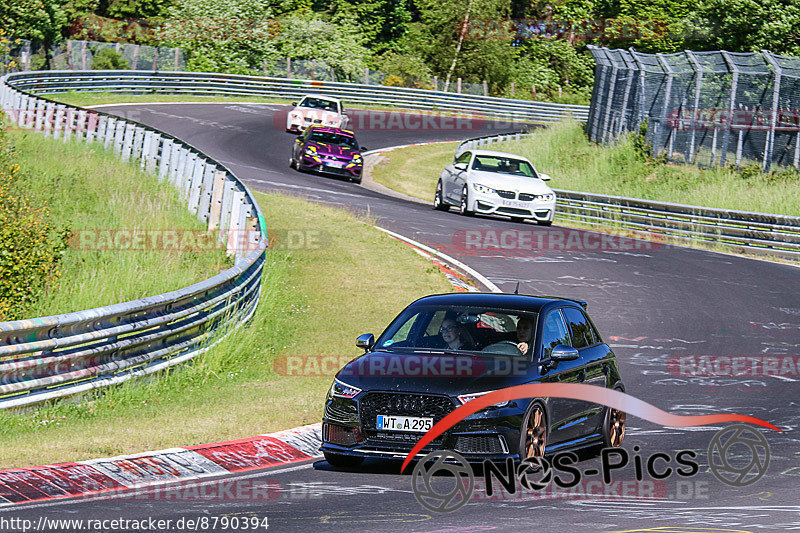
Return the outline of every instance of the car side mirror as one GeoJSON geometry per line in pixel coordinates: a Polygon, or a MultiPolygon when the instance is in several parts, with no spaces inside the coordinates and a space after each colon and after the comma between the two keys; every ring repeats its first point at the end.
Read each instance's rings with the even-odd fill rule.
{"type": "Polygon", "coordinates": [[[539,173],[539,177],[544,181],[549,181],[552,179],[550,175],[539,173]]]}
{"type": "Polygon", "coordinates": [[[294,107],[297,107],[297,102],[293,102],[290,104],[294,107]]]}
{"type": "Polygon", "coordinates": [[[360,146],[359,150],[362,152],[370,151],[369,150],[368,148],[364,146],[360,146]]]}
{"type": "Polygon", "coordinates": [[[358,337],[356,341],[356,346],[363,349],[367,351],[371,350],[374,346],[375,342],[374,335],[370,333],[366,333],[368,334],[363,334],[358,337]]]}
{"type": "Polygon", "coordinates": [[[579,357],[579,353],[577,349],[573,347],[568,346],[561,344],[554,347],[551,353],[550,357],[552,361],[560,362],[561,361],[571,361],[576,359],[579,357]]]}
{"type": "Polygon", "coordinates": [[[556,368],[561,361],[568,361],[577,359],[579,356],[578,350],[572,347],[561,344],[554,346],[548,359],[542,361],[543,367],[543,371],[556,368]]]}
{"type": "Polygon", "coordinates": [[[455,169],[462,171],[466,171],[467,169],[467,163],[455,163],[454,166],[455,169]]]}

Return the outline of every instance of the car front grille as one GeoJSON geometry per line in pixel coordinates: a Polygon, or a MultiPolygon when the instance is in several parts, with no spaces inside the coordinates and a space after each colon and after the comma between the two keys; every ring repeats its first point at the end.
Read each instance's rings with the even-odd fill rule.
{"type": "Polygon", "coordinates": [[[505,199],[514,199],[516,195],[517,194],[513,191],[500,190],[496,190],[496,193],[500,196],[505,199]]]}
{"type": "Polygon", "coordinates": [[[496,212],[499,214],[504,214],[514,216],[526,216],[530,217],[531,213],[529,210],[509,207],[499,207],[496,212]]]}
{"type": "Polygon", "coordinates": [[[458,436],[456,440],[455,451],[468,454],[496,455],[508,453],[507,447],[501,436],[497,435],[477,435],[473,436],[458,436]]]}
{"type": "MultiPolygon", "coordinates": [[[[414,432],[377,431],[377,415],[392,415],[422,417],[432,417],[435,424],[456,408],[455,404],[449,397],[428,395],[395,393],[377,393],[373,392],[365,395],[359,402],[359,413],[361,426],[368,439],[414,443],[421,437],[422,433],[414,432]]],[[[442,438],[438,437],[437,442],[442,438]]]]}

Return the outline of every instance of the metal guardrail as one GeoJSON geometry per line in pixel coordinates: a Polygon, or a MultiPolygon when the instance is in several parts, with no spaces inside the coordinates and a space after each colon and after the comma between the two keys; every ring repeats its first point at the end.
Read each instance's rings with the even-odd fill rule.
{"type": "Polygon", "coordinates": [[[0,323],[0,408],[20,407],[88,391],[159,371],[190,359],[210,348],[230,330],[251,317],[258,303],[267,242],[264,218],[251,193],[239,179],[224,166],[207,155],[169,135],[142,124],[96,111],[64,105],[31,94],[28,73],[6,75],[0,78],[0,106],[7,117],[18,125],[65,141],[75,139],[111,147],[123,161],[138,161],[141,167],[177,187],[190,212],[206,224],[212,236],[216,235],[235,259],[234,266],[209,279],[182,289],[155,296],[99,308],[53,316],[0,323]]]}
{"type": "Polygon", "coordinates": [[[131,94],[181,94],[203,96],[251,96],[299,98],[308,93],[319,93],[343,99],[350,103],[467,113],[474,113],[493,118],[543,123],[556,122],[570,116],[585,123],[589,112],[589,106],[560,104],[452,93],[420,89],[357,84],[353,83],[287,79],[238,75],[191,72],[107,71],[39,71],[14,74],[16,88],[35,94],[43,94],[69,91],[94,92],[115,92],[131,94]]]}
{"type": "MultiPolygon", "coordinates": [[[[623,228],[688,241],[720,244],[731,250],[788,259],[796,261],[800,260],[800,217],[721,209],[583,192],[554,189],[557,195],[557,216],[563,219],[595,226],[616,225],[623,228]]],[[[505,141],[516,141],[536,134],[522,132],[469,139],[461,143],[456,150],[456,155],[463,151],[505,141]]]]}

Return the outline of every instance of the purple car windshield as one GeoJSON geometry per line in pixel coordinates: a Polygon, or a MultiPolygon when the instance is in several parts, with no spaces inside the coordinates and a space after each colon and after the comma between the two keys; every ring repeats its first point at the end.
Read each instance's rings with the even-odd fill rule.
{"type": "Polygon", "coordinates": [[[309,141],[320,143],[337,145],[356,149],[358,148],[357,143],[354,137],[331,132],[314,132],[309,136],[309,141]]]}

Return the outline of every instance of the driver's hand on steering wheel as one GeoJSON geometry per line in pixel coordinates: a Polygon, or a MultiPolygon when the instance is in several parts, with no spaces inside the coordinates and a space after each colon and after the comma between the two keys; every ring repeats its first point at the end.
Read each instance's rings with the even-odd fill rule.
{"type": "Polygon", "coordinates": [[[520,342],[516,345],[522,354],[526,354],[529,346],[527,342],[520,342]]]}

